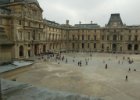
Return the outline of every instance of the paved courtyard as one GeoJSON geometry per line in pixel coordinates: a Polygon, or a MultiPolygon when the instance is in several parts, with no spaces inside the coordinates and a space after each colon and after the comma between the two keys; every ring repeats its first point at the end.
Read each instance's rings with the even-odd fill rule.
{"type": "Polygon", "coordinates": [[[67,54],[62,54],[63,57],[64,55],[64,60],[57,60],[57,61],[53,58],[47,59],[46,61],[42,60],[37,60],[35,64],[32,66],[32,70],[28,71],[29,72],[22,73],[11,77],[15,77],[18,81],[28,83],[36,86],[43,87],[53,90],[70,92],[71,93],[76,93],[91,96],[104,98],[102,99],[107,100],[140,100],[140,55],[128,55],[120,54],[116,55],[116,54],[94,53],[69,53],[67,54]],[[135,61],[131,64],[129,64],[128,59],[128,57],[131,61],[135,61]],[[81,66],[78,66],[78,61],[81,61],[81,66]],[[104,68],[107,63],[107,69],[104,68]],[[128,76],[128,80],[126,80],[126,75],[128,76]],[[133,70],[136,69],[136,71],[133,70]]]}

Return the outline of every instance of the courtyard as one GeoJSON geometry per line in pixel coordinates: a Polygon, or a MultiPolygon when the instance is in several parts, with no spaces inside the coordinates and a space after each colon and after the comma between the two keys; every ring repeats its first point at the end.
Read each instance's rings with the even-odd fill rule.
{"type": "Polygon", "coordinates": [[[95,53],[65,53],[67,54],[62,54],[61,57],[64,56],[64,60],[56,60],[55,57],[48,58],[47,56],[44,56],[43,59],[36,59],[35,63],[29,71],[19,74],[11,76],[12,78],[16,78],[17,81],[31,84],[35,86],[47,88],[53,90],[59,91],[63,91],[85,95],[104,98],[102,99],[107,100],[140,100],[140,85],[139,87],[140,81],[140,55],[117,54],[95,53]],[[81,66],[79,65],[78,67],[78,62],[81,62],[81,66]],[[127,62],[130,60],[134,62],[131,63],[127,62]],[[128,76],[128,78],[126,81],[126,76],[128,76]],[[107,68],[105,68],[105,67],[107,63],[107,68]]]}

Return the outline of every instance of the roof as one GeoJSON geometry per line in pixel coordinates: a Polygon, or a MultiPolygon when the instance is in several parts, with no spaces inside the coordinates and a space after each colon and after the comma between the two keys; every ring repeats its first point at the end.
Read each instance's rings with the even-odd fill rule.
{"type": "Polygon", "coordinates": [[[123,26],[123,22],[122,21],[119,13],[114,13],[116,14],[111,14],[110,20],[109,21],[107,25],[107,26],[111,27],[109,26],[114,27],[123,26]]]}
{"type": "Polygon", "coordinates": [[[0,4],[5,4],[17,2],[24,2],[31,3],[35,3],[39,5],[39,4],[37,0],[0,0],[0,4]]]}
{"type": "Polygon", "coordinates": [[[76,27],[81,28],[85,28],[92,29],[101,27],[97,24],[91,24],[93,23],[89,24],[75,24],[76,27]]]}
{"type": "Polygon", "coordinates": [[[61,25],[60,24],[55,22],[56,21],[52,21],[44,19],[44,24],[45,22],[48,26],[55,27],[59,27],[60,29],[61,25]]]}

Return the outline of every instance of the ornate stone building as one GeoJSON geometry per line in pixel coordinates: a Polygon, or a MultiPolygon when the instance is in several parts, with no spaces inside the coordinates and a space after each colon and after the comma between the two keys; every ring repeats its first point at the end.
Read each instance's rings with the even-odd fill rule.
{"type": "MultiPolygon", "coordinates": [[[[88,52],[99,52],[120,53],[140,53],[140,26],[130,26],[124,25],[121,19],[120,14],[112,14],[108,23],[105,27],[101,27],[97,24],[92,23],[88,24],[83,24],[79,23],[74,26],[69,25],[69,21],[67,19],[66,24],[61,25],[55,22],[43,19],[42,17],[42,13],[43,11],[39,4],[37,0],[1,0],[0,3],[0,28],[3,29],[3,33],[6,35],[7,39],[13,43],[13,47],[11,47],[11,50],[12,54],[10,58],[19,59],[25,59],[35,55],[38,55],[49,51],[54,52],[88,52]]],[[[4,44],[1,41],[0,45],[4,44]]],[[[1,55],[3,51],[0,51],[1,55]]]]}
{"type": "Polygon", "coordinates": [[[13,41],[14,42],[13,53],[12,57],[15,58],[27,58],[35,54],[36,55],[37,55],[43,52],[42,48],[45,44],[46,43],[45,38],[46,40],[46,35],[44,31],[43,33],[44,25],[42,15],[43,10],[41,8],[36,0],[1,0],[0,3],[0,8],[5,10],[2,10],[0,15],[1,19],[0,18],[1,26],[6,30],[6,34],[8,34],[9,39],[13,41]]]}
{"type": "Polygon", "coordinates": [[[117,53],[140,53],[140,26],[128,26],[124,25],[121,19],[120,14],[111,14],[110,20],[109,20],[108,24],[104,27],[99,27],[98,25],[94,24],[78,24],[74,26],[76,27],[72,27],[68,29],[69,33],[68,43],[67,45],[69,46],[67,50],[72,51],[78,51],[89,52],[87,51],[94,52],[100,52],[117,53]]]}
{"type": "Polygon", "coordinates": [[[65,51],[66,50],[65,46],[66,36],[66,30],[62,27],[63,26],[55,22],[47,20],[44,20],[45,26],[45,32],[47,33],[46,36],[47,34],[46,39],[46,51],[55,52],[57,53],[61,51],[65,51]]]}
{"type": "Polygon", "coordinates": [[[8,63],[12,61],[12,50],[11,52],[13,45],[14,44],[10,41],[5,33],[4,28],[0,27],[0,65],[3,64],[8,63]]]}

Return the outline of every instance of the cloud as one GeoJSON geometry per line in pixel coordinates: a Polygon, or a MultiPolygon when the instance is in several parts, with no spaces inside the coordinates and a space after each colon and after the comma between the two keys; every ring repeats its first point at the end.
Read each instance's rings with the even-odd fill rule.
{"type": "Polygon", "coordinates": [[[103,26],[107,23],[108,23],[109,18],[111,13],[120,13],[123,21],[125,21],[123,22],[130,25],[135,24],[140,24],[140,20],[139,8],[140,0],[38,0],[40,4],[44,11],[43,14],[44,17],[50,20],[52,20],[61,23],[65,23],[65,20],[68,19],[70,20],[71,24],[75,24],[79,22],[80,21],[83,23],[88,23],[92,20],[94,22],[99,24],[103,26]]]}

